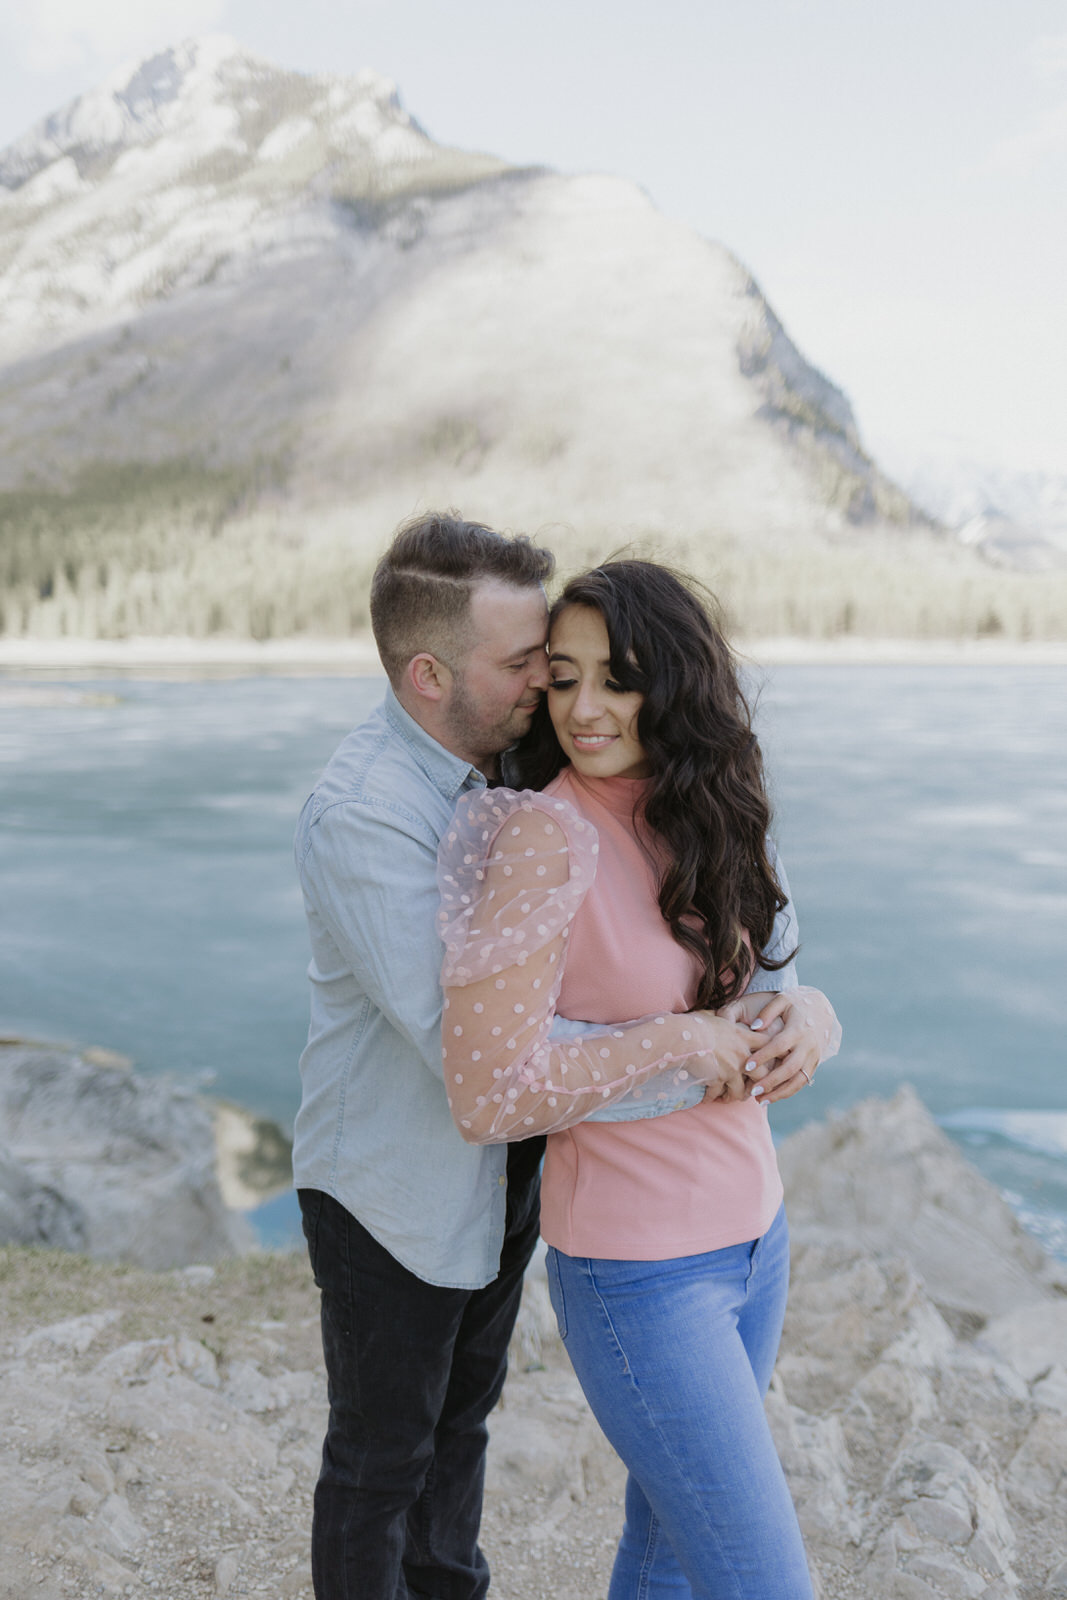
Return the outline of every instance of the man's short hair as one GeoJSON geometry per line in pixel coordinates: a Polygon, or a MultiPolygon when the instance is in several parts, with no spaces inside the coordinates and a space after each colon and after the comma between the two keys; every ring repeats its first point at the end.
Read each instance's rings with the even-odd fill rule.
{"type": "Polygon", "coordinates": [[[519,588],[541,585],[551,576],[555,560],[548,550],[535,546],[526,535],[505,535],[451,513],[428,513],[402,524],[375,569],[370,596],[371,625],[382,663],[392,684],[397,687],[412,657],[425,650],[453,667],[468,649],[467,629],[472,591],[477,583],[490,578],[519,588]]]}

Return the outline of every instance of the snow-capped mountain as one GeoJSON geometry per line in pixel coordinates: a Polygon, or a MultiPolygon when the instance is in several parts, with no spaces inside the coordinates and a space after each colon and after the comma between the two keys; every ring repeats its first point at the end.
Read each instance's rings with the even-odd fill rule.
{"type": "Polygon", "coordinates": [[[0,489],[66,494],[107,465],[120,487],[132,469],[181,461],[189,472],[243,473],[235,517],[265,495],[298,535],[340,517],[352,535],[378,542],[413,505],[448,502],[510,526],[566,522],[577,530],[717,532],[743,537],[847,532],[853,525],[909,525],[924,519],[865,454],[846,397],[800,356],[748,273],[729,252],[663,217],[634,185],[611,177],[563,177],[436,145],[403,108],[391,83],[369,72],[352,79],[294,74],[255,58],[227,39],[192,40],[123,72],[44,120],[0,156],[0,489]]]}
{"type": "Polygon", "coordinates": [[[1067,476],[1008,467],[998,462],[988,453],[946,440],[941,448],[896,465],[896,478],[906,489],[913,501],[944,526],[955,532],[960,542],[974,548],[997,564],[1037,571],[1067,566],[1067,476]]]}

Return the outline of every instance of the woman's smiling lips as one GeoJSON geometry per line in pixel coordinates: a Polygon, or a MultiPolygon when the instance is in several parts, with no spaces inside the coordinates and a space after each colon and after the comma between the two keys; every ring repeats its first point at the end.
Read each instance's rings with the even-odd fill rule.
{"type": "Polygon", "coordinates": [[[617,735],[608,735],[578,734],[571,734],[572,741],[577,748],[590,751],[603,748],[617,741],[617,735]]]}

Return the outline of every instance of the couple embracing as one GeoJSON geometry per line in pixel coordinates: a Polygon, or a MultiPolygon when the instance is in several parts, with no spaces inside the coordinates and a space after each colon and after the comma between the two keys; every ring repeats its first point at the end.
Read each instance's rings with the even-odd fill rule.
{"type": "Polygon", "coordinates": [[[760,755],[732,656],[709,605],[690,583],[651,561],[613,560],[569,582],[549,611],[543,588],[554,566],[548,551],[454,516],[430,514],[403,526],[377,567],[370,596],[373,630],[389,683],[381,706],[340,745],[302,813],[295,846],[311,936],[311,1021],[293,1163],[321,1312],[331,1412],[314,1506],[312,1561],[316,1600],[480,1600],[490,1578],[478,1541],[488,1414],[499,1397],[524,1274],[541,1229],[559,1329],[593,1412],[630,1473],[610,1599],[810,1600],[811,1585],[797,1520],[762,1410],[784,1317],[789,1244],[766,1106],[807,1086],[840,1037],[830,1002],[795,976],[796,922],[773,844],[760,755]]]}

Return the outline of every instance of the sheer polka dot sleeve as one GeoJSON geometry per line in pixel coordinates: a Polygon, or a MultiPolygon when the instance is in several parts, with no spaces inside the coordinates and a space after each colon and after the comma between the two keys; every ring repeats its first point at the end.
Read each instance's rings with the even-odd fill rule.
{"type": "Polygon", "coordinates": [[[550,1033],[571,924],[595,876],[598,847],[596,832],[567,802],[539,793],[496,789],[466,795],[440,845],[438,880],[442,900],[438,926],[444,942],[442,1048],[445,1085],[456,1124],[469,1143],[495,1143],[562,1129],[584,1119],[595,1108],[620,1098],[659,1072],[655,1093],[669,1096],[704,1075],[700,1065],[715,1052],[704,1014],[654,1016],[620,1026],[586,1029],[576,1037],[552,1037],[550,1033]]]}

